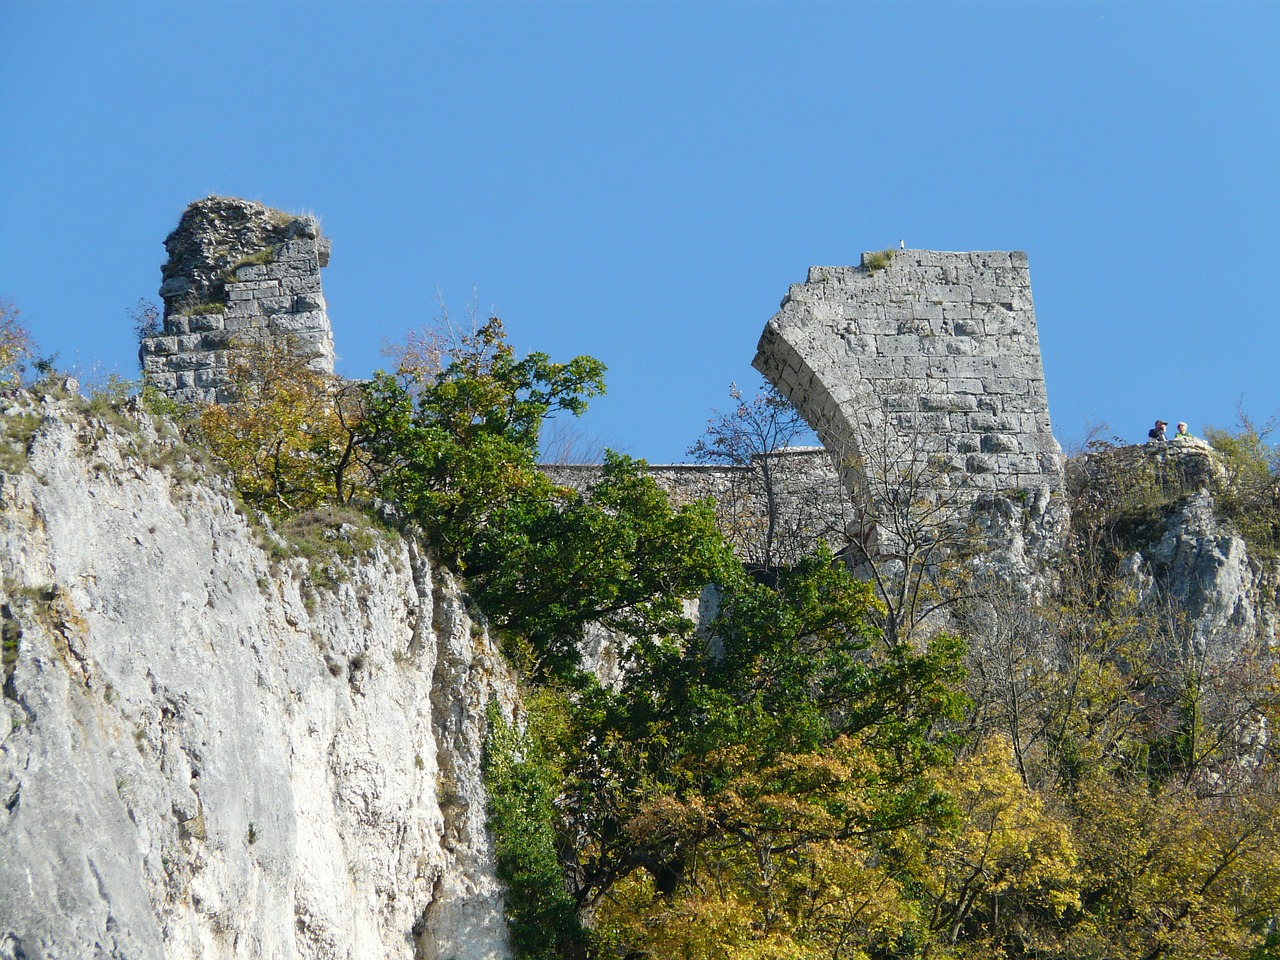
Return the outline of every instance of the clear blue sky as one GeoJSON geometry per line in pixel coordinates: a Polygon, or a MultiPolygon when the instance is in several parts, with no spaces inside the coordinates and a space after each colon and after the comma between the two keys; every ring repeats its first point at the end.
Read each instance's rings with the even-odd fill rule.
{"type": "Polygon", "coordinates": [[[1238,398],[1259,418],[1280,411],[1280,275],[1280,2],[1070,2],[254,3],[0,2],[0,294],[21,306],[44,352],[59,351],[61,363],[137,373],[128,309],[139,297],[156,298],[164,239],[189,201],[217,192],[320,215],[334,248],[324,281],[343,373],[361,377],[382,363],[381,345],[437,314],[437,288],[457,311],[477,289],[481,309],[502,315],[517,345],[563,358],[589,352],[609,365],[609,389],[583,423],[587,434],[654,462],[681,460],[714,407],[726,408],[728,383],[758,384],[750,363],[761,328],[811,264],[856,264],[860,252],[898,244],[935,249],[1024,249],[1029,254],[1053,424],[1064,445],[1079,441],[1091,419],[1137,441],[1155,417],[1230,426],[1238,398]]]}

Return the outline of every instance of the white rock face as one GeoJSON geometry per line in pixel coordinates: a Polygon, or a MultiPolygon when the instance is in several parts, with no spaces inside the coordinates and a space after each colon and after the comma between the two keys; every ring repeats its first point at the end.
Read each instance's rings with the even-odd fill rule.
{"type": "Polygon", "coordinates": [[[1157,585],[1185,610],[1190,620],[1190,654],[1227,657],[1238,652],[1245,642],[1258,636],[1273,649],[1277,638],[1274,604],[1266,602],[1266,598],[1275,595],[1274,579],[1266,567],[1250,560],[1244,540],[1225,528],[1215,518],[1211,494],[1202,490],[1192,495],[1166,518],[1162,539],[1128,560],[1139,587],[1149,591],[1157,585]]]}
{"type": "Polygon", "coordinates": [[[470,619],[456,587],[405,541],[383,537],[336,588],[313,589],[301,560],[273,569],[253,532],[215,483],[176,483],[170,470],[147,465],[148,422],[135,433],[87,424],[62,404],[45,400],[26,469],[0,476],[0,571],[3,575],[4,696],[0,699],[0,958],[410,958],[472,960],[510,956],[479,773],[485,706],[492,698],[510,715],[515,697],[511,678],[482,627],[470,619]]]}

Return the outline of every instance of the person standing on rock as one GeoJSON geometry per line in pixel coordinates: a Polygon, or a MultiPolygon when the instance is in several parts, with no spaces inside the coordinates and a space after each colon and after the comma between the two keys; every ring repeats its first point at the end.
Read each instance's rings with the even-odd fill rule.
{"type": "Polygon", "coordinates": [[[1167,426],[1167,422],[1160,419],[1157,419],[1153,428],[1148,433],[1149,442],[1165,442],[1167,438],[1165,430],[1167,426]]]}
{"type": "Polygon", "coordinates": [[[1175,440],[1182,439],[1195,439],[1188,431],[1186,422],[1177,422],[1176,429],[1175,440]]]}

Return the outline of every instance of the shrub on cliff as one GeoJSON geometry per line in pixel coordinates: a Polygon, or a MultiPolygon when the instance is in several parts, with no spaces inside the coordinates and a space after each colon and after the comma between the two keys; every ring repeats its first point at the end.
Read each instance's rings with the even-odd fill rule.
{"type": "Polygon", "coordinates": [[[230,399],[201,406],[198,419],[200,429],[212,451],[228,464],[240,493],[246,501],[269,513],[282,514],[311,510],[327,502],[344,503],[363,486],[350,414],[350,400],[337,378],[316,370],[286,341],[257,339],[234,345],[228,371],[230,399]]]}
{"type": "MultiPolygon", "coordinates": [[[[523,960],[551,960],[584,957],[585,932],[580,925],[560,867],[552,819],[561,773],[545,754],[537,737],[506,722],[492,703],[487,710],[487,734],[483,758],[483,774],[489,798],[489,822],[495,834],[495,852],[499,876],[507,886],[507,906],[515,955],[523,960]]],[[[532,700],[533,716],[537,716],[537,699],[532,700]]]]}
{"type": "Polygon", "coordinates": [[[640,461],[608,453],[598,479],[585,493],[552,489],[549,496],[512,498],[494,510],[466,558],[471,589],[496,626],[524,643],[523,664],[536,676],[573,674],[578,669],[578,648],[588,624],[597,624],[636,641],[627,655],[643,657],[647,644],[681,641],[691,636],[694,626],[685,609],[686,600],[697,596],[707,584],[725,582],[737,565],[716,526],[710,506],[702,502],[674,508],[640,461]]]}
{"type": "Polygon", "coordinates": [[[1206,437],[1220,457],[1225,473],[1215,491],[1217,509],[1224,517],[1234,524],[1248,544],[1252,555],[1258,558],[1274,558],[1280,554],[1280,450],[1268,440],[1276,423],[1258,424],[1241,411],[1239,427],[1235,431],[1212,428],[1206,429],[1206,437]]]}
{"type": "Polygon", "coordinates": [[[0,300],[0,389],[11,389],[21,385],[26,363],[34,357],[34,343],[25,324],[21,319],[21,312],[12,300],[0,300]]]}

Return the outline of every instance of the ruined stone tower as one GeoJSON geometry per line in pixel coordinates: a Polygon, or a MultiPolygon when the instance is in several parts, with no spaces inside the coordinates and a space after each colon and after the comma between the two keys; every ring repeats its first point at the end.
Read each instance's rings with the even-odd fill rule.
{"type": "Polygon", "coordinates": [[[317,369],[332,373],[334,360],[333,340],[320,280],[320,269],[328,264],[330,241],[321,235],[315,217],[290,215],[255,202],[232,198],[211,197],[189,204],[178,225],[164,242],[169,257],[162,269],[163,329],[141,340],[140,359],[145,380],[181,402],[225,400],[230,352],[235,343],[267,336],[287,341],[317,369]]]}
{"type": "Polygon", "coordinates": [[[957,253],[910,250],[863,255],[860,267],[811,267],[806,283],[793,285],[759,340],[754,366],[796,405],[829,450],[855,464],[883,436],[911,437],[940,465],[939,476],[978,494],[1021,490],[1060,491],[1063,479],[1061,449],[1052,434],[1026,255],[1020,252],[957,253]]]}

